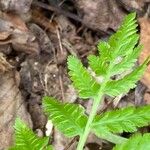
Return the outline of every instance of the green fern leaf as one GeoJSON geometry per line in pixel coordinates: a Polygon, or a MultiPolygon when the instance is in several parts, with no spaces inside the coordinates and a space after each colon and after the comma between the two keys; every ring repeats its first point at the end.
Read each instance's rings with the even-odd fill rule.
{"type": "Polygon", "coordinates": [[[136,14],[134,13],[132,13],[125,17],[123,23],[117,32],[110,38],[109,42],[108,42],[111,48],[110,50],[113,51],[112,56],[113,60],[115,60],[115,61],[111,63],[116,63],[112,69],[110,70],[111,76],[113,76],[117,74],[119,74],[131,69],[134,65],[141,50],[140,46],[135,47],[138,42],[139,38],[139,36],[140,35],[136,34],[137,30],[137,28],[136,30],[137,24],[135,18],[136,14]],[[122,59],[121,60],[121,62],[118,61],[118,58],[122,59]]]}
{"type": "Polygon", "coordinates": [[[102,127],[97,130],[97,128],[93,128],[92,131],[95,135],[101,139],[103,139],[115,144],[123,144],[121,143],[126,142],[127,139],[120,136],[112,133],[108,131],[109,130],[105,127],[102,127]]]}
{"type": "Polygon", "coordinates": [[[101,75],[105,76],[107,74],[109,69],[110,76],[114,76],[114,75],[122,73],[132,68],[133,67],[141,50],[139,46],[135,47],[139,39],[139,35],[135,33],[137,32],[136,26],[137,28],[136,18],[135,20],[136,15],[137,14],[133,13],[125,17],[125,18],[121,26],[117,32],[111,36],[108,42],[99,42],[98,44],[99,56],[89,56],[89,64],[92,69],[97,75],[101,75]],[[111,69],[109,68],[110,64],[114,64],[114,65],[111,69]],[[119,58],[122,61],[118,61],[119,58]]]}
{"type": "Polygon", "coordinates": [[[106,60],[108,61],[111,60],[111,56],[110,45],[108,43],[104,41],[100,41],[97,46],[101,60],[103,61],[107,61],[106,60]]]}
{"type": "Polygon", "coordinates": [[[124,77],[123,78],[119,80],[109,81],[106,86],[105,93],[106,94],[113,97],[114,96],[116,96],[120,94],[124,94],[128,92],[128,91],[136,86],[136,82],[140,79],[144,72],[146,68],[148,63],[149,63],[149,59],[148,57],[146,61],[145,59],[145,61],[142,65],[138,67],[129,74],[124,77]]]}
{"type": "Polygon", "coordinates": [[[106,75],[109,64],[111,60],[111,54],[110,47],[107,42],[102,41],[100,42],[99,42],[97,47],[98,47],[99,52],[99,56],[90,55],[88,58],[89,62],[89,65],[93,71],[96,71],[94,72],[98,75],[106,75]]]}
{"type": "Polygon", "coordinates": [[[107,67],[108,65],[102,62],[100,58],[100,57],[94,55],[90,55],[88,56],[89,64],[90,66],[93,71],[98,75],[105,75],[106,73],[107,67]]]}
{"type": "Polygon", "coordinates": [[[137,47],[132,50],[134,51],[131,51],[128,55],[123,58],[122,57],[122,61],[114,66],[112,70],[111,71],[111,76],[112,76],[123,73],[126,71],[130,70],[135,64],[136,60],[137,62],[137,57],[138,57],[142,49],[142,48],[141,46],[137,46],[137,47]]]}
{"type": "Polygon", "coordinates": [[[95,96],[98,93],[100,86],[94,79],[86,69],[87,68],[84,68],[82,64],[78,59],[73,56],[69,56],[68,59],[68,67],[70,71],[69,74],[71,78],[71,79],[73,82],[74,87],[78,90],[79,94],[79,96],[82,98],[86,98],[84,99],[95,96]]]}
{"type": "Polygon", "coordinates": [[[122,25],[121,26],[117,32],[111,36],[108,42],[111,48],[111,51],[113,51],[112,55],[115,60],[117,58],[115,57],[121,56],[125,56],[128,52],[128,51],[133,49],[137,43],[138,39],[138,35],[136,33],[137,31],[136,26],[137,28],[136,18],[135,20],[136,14],[134,13],[130,13],[132,14],[127,15],[123,21],[122,25]]]}
{"type": "Polygon", "coordinates": [[[28,127],[25,123],[18,118],[17,117],[15,124],[15,139],[16,145],[11,148],[8,149],[11,150],[52,150],[52,147],[51,146],[47,146],[49,139],[48,137],[42,138],[39,137],[29,128],[28,127]]]}
{"type": "Polygon", "coordinates": [[[44,97],[43,100],[43,104],[45,112],[47,113],[49,118],[54,124],[62,133],[68,137],[74,137],[74,136],[83,134],[84,128],[86,124],[87,120],[87,116],[84,113],[84,108],[79,105],[67,103],[63,103],[65,104],[59,102],[55,99],[51,97],[44,97]]]}
{"type": "Polygon", "coordinates": [[[137,108],[133,107],[129,107],[116,110],[110,111],[107,112],[101,115],[97,115],[94,120],[92,129],[94,129],[94,132],[101,133],[103,132],[101,131],[107,131],[115,133],[121,133],[125,131],[126,132],[132,132],[136,131],[138,127],[140,127],[147,126],[150,122],[150,105],[146,105],[148,106],[144,106],[137,108]]]}
{"type": "Polygon", "coordinates": [[[121,144],[116,145],[113,149],[114,150],[150,150],[150,141],[149,143],[150,139],[150,134],[148,133],[144,134],[143,136],[140,134],[135,135],[130,138],[130,139],[125,142],[121,144]]]}

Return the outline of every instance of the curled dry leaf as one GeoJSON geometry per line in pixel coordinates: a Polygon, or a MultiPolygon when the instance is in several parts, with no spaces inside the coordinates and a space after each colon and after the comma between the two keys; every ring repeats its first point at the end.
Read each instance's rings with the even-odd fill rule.
{"type": "Polygon", "coordinates": [[[104,31],[105,32],[109,29],[116,30],[122,19],[124,15],[124,13],[120,7],[119,6],[117,2],[118,1],[112,0],[92,0],[75,0],[75,2],[76,6],[80,13],[81,14],[83,15],[83,22],[89,27],[94,30],[104,31]]]}
{"type": "Polygon", "coordinates": [[[52,33],[56,33],[57,23],[56,22],[51,20],[47,18],[43,12],[44,11],[39,10],[41,9],[34,8],[33,10],[32,8],[32,18],[33,22],[34,22],[39,25],[43,27],[47,30],[51,32],[52,33]]]}
{"type": "MultiPolygon", "coordinates": [[[[140,18],[139,21],[141,30],[140,35],[140,42],[143,46],[143,49],[141,53],[139,58],[139,62],[140,64],[144,62],[144,61],[150,54],[150,19],[146,18],[140,18]]],[[[150,66],[148,66],[146,71],[142,79],[141,78],[142,83],[144,83],[150,90],[150,66]]]]}
{"type": "Polygon", "coordinates": [[[131,11],[135,11],[140,12],[144,11],[143,7],[146,5],[147,5],[148,2],[150,2],[149,0],[131,0],[133,1],[129,0],[122,0],[118,1],[126,10],[131,11]]]}
{"type": "Polygon", "coordinates": [[[6,59],[3,54],[4,53],[0,53],[0,73],[4,73],[4,72],[8,71],[13,68],[6,60],[6,59]]]}
{"type": "Polygon", "coordinates": [[[18,13],[27,13],[29,11],[32,1],[33,0],[0,0],[0,9],[4,11],[12,11],[18,13]]]}
{"type": "Polygon", "coordinates": [[[10,35],[11,34],[5,31],[2,31],[0,35],[0,40],[4,40],[8,38],[10,35]]]}
{"type": "Polygon", "coordinates": [[[13,140],[14,129],[13,128],[14,122],[17,116],[18,117],[19,117],[29,124],[30,128],[32,125],[29,114],[27,113],[23,99],[20,92],[18,88],[19,82],[19,74],[12,69],[11,70],[11,65],[7,62],[3,56],[0,56],[0,70],[2,70],[4,71],[0,73],[0,114],[0,147],[1,149],[5,149],[9,147],[12,144],[13,140]]]}
{"type": "MultiPolygon", "coordinates": [[[[139,60],[140,65],[150,54],[150,27],[149,29],[150,25],[150,19],[148,18],[140,18],[139,21],[140,26],[141,30],[140,35],[140,42],[143,46],[143,49],[140,55],[139,60]]],[[[142,79],[141,80],[142,83],[147,87],[148,87],[148,88],[145,94],[144,95],[144,101],[148,104],[150,104],[150,66],[148,66],[144,75],[142,79]]]]}
{"type": "MultiPolygon", "coordinates": [[[[49,61],[52,56],[53,52],[52,51],[52,47],[53,49],[52,43],[45,31],[37,25],[35,24],[30,24],[29,28],[35,36],[38,42],[40,47],[41,55],[44,55],[45,53],[45,57],[48,57],[49,61]],[[48,56],[50,55],[51,57],[48,56]]],[[[42,57],[41,59],[43,59],[42,57]]]]}
{"type": "Polygon", "coordinates": [[[19,16],[11,14],[0,12],[0,45],[12,44],[13,48],[17,51],[21,51],[26,53],[29,54],[35,54],[39,53],[39,49],[38,44],[35,38],[35,37],[30,30],[29,30],[24,22],[19,16]]]}

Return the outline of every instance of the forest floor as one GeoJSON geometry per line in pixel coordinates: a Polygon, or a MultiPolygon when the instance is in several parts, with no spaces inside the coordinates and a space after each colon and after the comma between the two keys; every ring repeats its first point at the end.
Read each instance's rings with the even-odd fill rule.
{"type": "MultiPolygon", "coordinates": [[[[81,59],[85,66],[87,65],[87,56],[90,54],[97,54],[97,50],[96,46],[98,42],[102,40],[106,41],[118,28],[124,16],[133,11],[137,13],[138,23],[139,25],[140,43],[144,45],[143,51],[141,53],[138,63],[142,63],[147,56],[150,55],[150,0],[119,0],[121,1],[113,0],[41,0],[1,0],[0,3],[0,150],[8,147],[12,143],[14,131],[13,127],[16,117],[19,117],[26,121],[31,128],[40,136],[45,135],[46,130],[47,118],[44,114],[41,105],[42,97],[46,95],[52,96],[64,102],[80,103],[85,107],[88,114],[91,107],[91,100],[87,101],[82,101],[78,96],[69,79],[67,67],[67,59],[68,55],[73,55],[81,59]]],[[[110,98],[106,97],[103,105],[103,109],[108,110],[117,107],[122,107],[132,105],[136,105],[136,106],[150,103],[150,67],[149,67],[135,89],[130,91],[127,95],[120,97],[116,103],[110,102],[110,98]]],[[[77,139],[66,139],[57,129],[53,128],[51,132],[52,140],[54,146],[56,150],[73,150],[77,139]]],[[[110,143],[99,139],[91,134],[88,139],[85,148],[87,150],[97,150],[101,148],[103,150],[110,150],[112,146],[110,143]]],[[[142,132],[149,131],[149,128],[141,128],[142,132]]]]}

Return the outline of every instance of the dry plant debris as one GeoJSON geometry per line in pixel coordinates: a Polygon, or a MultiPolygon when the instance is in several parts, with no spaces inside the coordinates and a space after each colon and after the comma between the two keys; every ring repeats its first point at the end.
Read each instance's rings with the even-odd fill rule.
{"type": "Polygon", "coordinates": [[[24,98],[22,97],[20,92],[18,88],[20,80],[19,77],[19,75],[6,60],[3,55],[0,54],[0,97],[0,139],[0,147],[1,149],[5,149],[12,144],[13,140],[13,135],[14,131],[13,127],[16,117],[20,117],[26,122],[27,122],[30,127],[32,127],[32,122],[30,118],[30,116],[26,109],[25,103],[24,102],[24,98]]]}
{"type": "MultiPolygon", "coordinates": [[[[122,0],[118,1],[114,0],[62,0],[52,1],[54,0],[0,0],[0,84],[0,101],[3,105],[0,105],[0,149],[5,148],[12,143],[13,130],[12,127],[14,120],[18,114],[32,126],[31,119],[33,123],[33,130],[40,131],[45,135],[45,125],[47,121],[45,116],[42,111],[41,102],[41,98],[45,95],[55,96],[60,99],[64,98],[68,102],[80,103],[87,108],[86,113],[91,106],[91,102],[81,102],[72,86],[70,81],[67,76],[66,61],[67,56],[71,54],[82,59],[83,63],[87,66],[87,61],[85,57],[90,54],[95,54],[97,53],[95,45],[97,44],[98,40],[106,40],[118,27],[124,16],[125,15],[132,11],[137,12],[139,19],[141,42],[144,46],[144,48],[139,59],[139,63],[142,63],[146,56],[150,54],[149,44],[150,42],[150,32],[149,28],[150,24],[149,18],[142,17],[147,13],[150,0],[122,0]],[[9,108],[5,110],[6,106],[9,108]]],[[[139,98],[138,105],[142,105],[144,92],[138,92],[142,89],[146,89],[144,85],[150,89],[150,68],[148,68],[141,82],[143,83],[128,95],[120,99],[118,106],[122,107],[126,105],[137,104],[136,100],[139,98]]],[[[77,139],[73,139],[73,143],[69,146],[72,140],[69,141],[62,136],[56,129],[53,129],[51,134],[54,145],[57,149],[67,150],[65,148],[73,150],[77,139]]],[[[101,141],[93,140],[93,134],[90,139],[89,137],[86,148],[85,149],[91,150],[98,147],[110,150],[112,146],[108,143],[104,143],[101,141]]],[[[111,98],[107,97],[104,103],[105,110],[110,109],[115,106],[111,103],[108,103],[111,98]]],[[[145,95],[146,102],[150,104],[150,95],[148,89],[145,95]]]]}

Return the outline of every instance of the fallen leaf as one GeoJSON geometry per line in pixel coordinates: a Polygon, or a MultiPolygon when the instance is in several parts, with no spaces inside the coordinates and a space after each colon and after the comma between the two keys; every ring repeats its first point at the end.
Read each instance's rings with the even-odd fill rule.
{"type": "Polygon", "coordinates": [[[131,0],[133,1],[129,0],[120,0],[119,2],[126,10],[131,11],[136,11],[141,13],[144,9],[142,8],[146,5],[147,5],[148,2],[150,2],[149,0],[131,0]]]}
{"type": "Polygon", "coordinates": [[[10,33],[5,31],[2,31],[0,35],[0,40],[3,40],[7,39],[10,35],[10,33]]]}
{"type": "Polygon", "coordinates": [[[35,9],[32,9],[32,18],[33,22],[34,22],[45,28],[47,30],[51,32],[52,33],[56,33],[56,29],[58,25],[57,24],[55,21],[49,21],[51,20],[46,17],[45,16],[43,12],[44,11],[40,11],[42,10],[35,8],[37,9],[33,8],[35,9]]]}
{"type": "Polygon", "coordinates": [[[13,68],[6,60],[6,59],[3,54],[4,53],[0,53],[0,73],[4,73],[4,72],[8,71],[13,68]]]}
{"type": "Polygon", "coordinates": [[[4,45],[11,44],[14,50],[24,52],[28,54],[38,54],[39,52],[39,46],[34,35],[28,28],[25,23],[18,15],[14,15],[14,14],[0,12],[0,45],[4,45]]]}
{"type": "Polygon", "coordinates": [[[27,13],[29,11],[32,1],[33,0],[0,0],[0,9],[4,11],[12,11],[18,13],[27,13]]]}
{"type": "Polygon", "coordinates": [[[75,0],[75,2],[77,9],[79,12],[79,14],[83,16],[83,21],[86,25],[87,26],[94,30],[104,31],[105,32],[110,29],[112,30],[116,30],[117,29],[119,24],[121,23],[122,19],[125,14],[119,6],[117,2],[118,1],[112,0],[92,0],[75,0]]]}
{"type": "MultiPolygon", "coordinates": [[[[143,46],[143,49],[141,53],[139,58],[139,62],[140,64],[144,62],[145,59],[149,56],[150,56],[150,19],[146,18],[141,18],[139,19],[140,29],[141,27],[140,34],[140,44],[144,45],[143,46]]],[[[150,66],[148,66],[146,70],[142,79],[141,80],[142,83],[145,84],[150,90],[150,66]]]]}
{"type": "Polygon", "coordinates": [[[44,58],[45,57],[48,57],[49,61],[53,55],[53,49],[52,51],[53,46],[51,41],[47,34],[46,33],[42,28],[35,24],[30,24],[29,28],[35,36],[37,40],[40,47],[40,51],[41,53],[39,54],[43,56],[45,54],[44,58]]]}
{"type": "Polygon", "coordinates": [[[25,104],[18,87],[19,83],[19,73],[15,72],[12,68],[10,64],[6,61],[4,57],[1,55],[0,57],[0,70],[2,70],[4,71],[0,73],[0,114],[0,147],[1,149],[5,149],[12,145],[13,141],[14,130],[13,127],[16,117],[20,117],[22,119],[31,127],[32,127],[32,123],[29,115],[26,109],[25,104]],[[1,60],[5,60],[3,61],[1,61],[1,60]],[[2,69],[1,67],[2,65],[2,69]]]}

